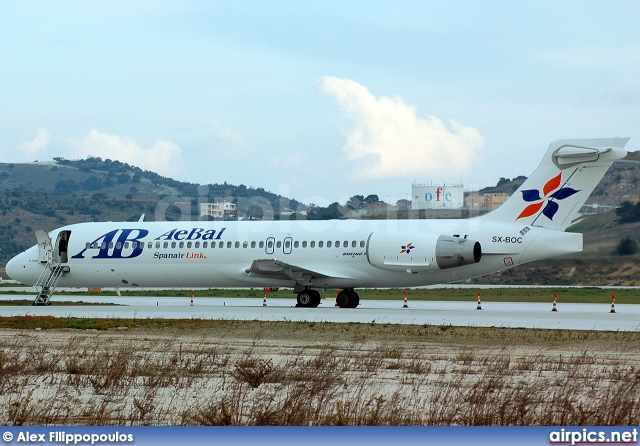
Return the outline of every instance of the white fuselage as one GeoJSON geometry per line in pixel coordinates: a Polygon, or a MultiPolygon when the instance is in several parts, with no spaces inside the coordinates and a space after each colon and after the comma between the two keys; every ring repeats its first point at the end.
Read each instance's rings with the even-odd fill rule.
{"type": "MultiPolygon", "coordinates": [[[[69,267],[57,285],[71,287],[290,287],[303,282],[314,288],[409,287],[457,281],[487,274],[534,260],[582,250],[582,235],[562,232],[514,223],[502,223],[474,218],[463,220],[394,220],[252,221],[114,222],[74,224],[53,231],[48,235],[52,241],[52,261],[69,267]],[[439,235],[454,236],[479,243],[483,254],[476,263],[442,269],[436,260],[434,241],[439,235]],[[254,261],[277,261],[285,264],[285,274],[273,275],[258,273],[251,268],[254,261]],[[373,234],[386,236],[383,248],[373,247],[373,234]],[[65,232],[68,242],[66,253],[59,245],[60,234],[65,232]],[[296,277],[307,274],[305,282],[296,277]]],[[[37,245],[12,259],[7,265],[7,274],[20,282],[34,284],[46,266],[41,247],[37,245]]]]}

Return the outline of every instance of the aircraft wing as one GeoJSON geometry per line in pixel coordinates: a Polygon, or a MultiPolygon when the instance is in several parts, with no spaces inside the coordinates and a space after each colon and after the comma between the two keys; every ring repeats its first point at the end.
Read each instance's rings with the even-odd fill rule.
{"type": "Polygon", "coordinates": [[[252,262],[251,267],[245,270],[249,275],[256,277],[261,277],[286,280],[293,280],[305,286],[311,286],[313,278],[328,278],[351,279],[351,277],[341,273],[312,267],[308,268],[290,264],[274,259],[257,259],[252,262]]]}

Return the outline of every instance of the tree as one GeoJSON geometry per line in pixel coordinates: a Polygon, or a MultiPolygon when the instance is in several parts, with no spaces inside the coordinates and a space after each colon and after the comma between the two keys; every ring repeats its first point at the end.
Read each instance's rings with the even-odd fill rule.
{"type": "Polygon", "coordinates": [[[367,206],[380,202],[378,195],[372,194],[371,194],[364,198],[364,204],[367,206]]]}
{"type": "Polygon", "coordinates": [[[84,188],[91,191],[91,190],[95,190],[99,189],[103,187],[103,183],[101,179],[97,177],[93,176],[88,178],[82,183],[82,184],[84,188]]]}
{"type": "Polygon", "coordinates": [[[635,255],[638,250],[638,246],[637,242],[629,237],[621,238],[620,242],[617,247],[615,253],[619,255],[635,255]]]}
{"type": "Polygon", "coordinates": [[[118,184],[125,184],[129,182],[130,180],[130,176],[127,174],[120,174],[118,175],[117,176],[117,180],[118,184]]]}
{"type": "Polygon", "coordinates": [[[356,209],[362,205],[364,203],[365,199],[363,195],[354,195],[349,199],[345,205],[348,208],[352,209],[356,209]]]}
{"type": "Polygon", "coordinates": [[[635,205],[628,201],[624,201],[618,208],[616,208],[615,212],[618,217],[618,223],[623,224],[628,223],[632,223],[640,221],[640,203],[635,204],[635,205]]]}
{"type": "Polygon", "coordinates": [[[250,220],[262,220],[264,216],[264,211],[262,207],[256,205],[252,205],[247,209],[246,214],[247,218],[250,220]]]}

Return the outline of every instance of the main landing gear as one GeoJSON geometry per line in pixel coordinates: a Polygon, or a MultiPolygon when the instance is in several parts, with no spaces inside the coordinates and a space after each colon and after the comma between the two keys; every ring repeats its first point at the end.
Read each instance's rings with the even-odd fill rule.
{"type": "Polygon", "coordinates": [[[356,308],[359,304],[359,295],[355,292],[353,288],[348,288],[341,291],[336,297],[336,305],[342,308],[356,308]]]}
{"type": "MultiPolygon", "coordinates": [[[[296,307],[316,307],[320,304],[321,298],[320,294],[317,290],[306,288],[297,294],[297,302],[296,307]]],[[[336,297],[336,305],[342,308],[356,308],[359,304],[359,297],[353,288],[348,288],[341,291],[336,297]]]]}
{"type": "Polygon", "coordinates": [[[320,304],[321,300],[320,293],[316,290],[306,288],[298,294],[297,297],[297,303],[296,307],[316,307],[320,304]]]}

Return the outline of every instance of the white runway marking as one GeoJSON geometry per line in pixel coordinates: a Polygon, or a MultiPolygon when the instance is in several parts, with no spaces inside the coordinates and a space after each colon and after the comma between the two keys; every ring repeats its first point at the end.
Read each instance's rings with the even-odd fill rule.
{"type": "MultiPolygon", "coordinates": [[[[334,300],[323,300],[319,308],[295,308],[295,298],[268,298],[267,307],[263,307],[263,298],[195,298],[195,306],[190,306],[190,298],[148,297],[56,296],[57,300],[115,303],[123,306],[61,306],[56,304],[46,307],[18,306],[0,306],[0,316],[43,316],[93,318],[134,318],[260,320],[277,321],[343,322],[407,324],[453,325],[458,326],[484,326],[587,330],[640,331],[640,305],[616,304],[616,313],[610,314],[610,303],[594,304],[558,304],[558,312],[551,312],[552,303],[510,303],[482,302],[482,310],[476,310],[476,302],[409,301],[409,309],[402,308],[403,300],[363,300],[357,309],[343,309],[336,307],[334,300]]],[[[1,295],[0,300],[31,299],[26,296],[1,295]]]]}

